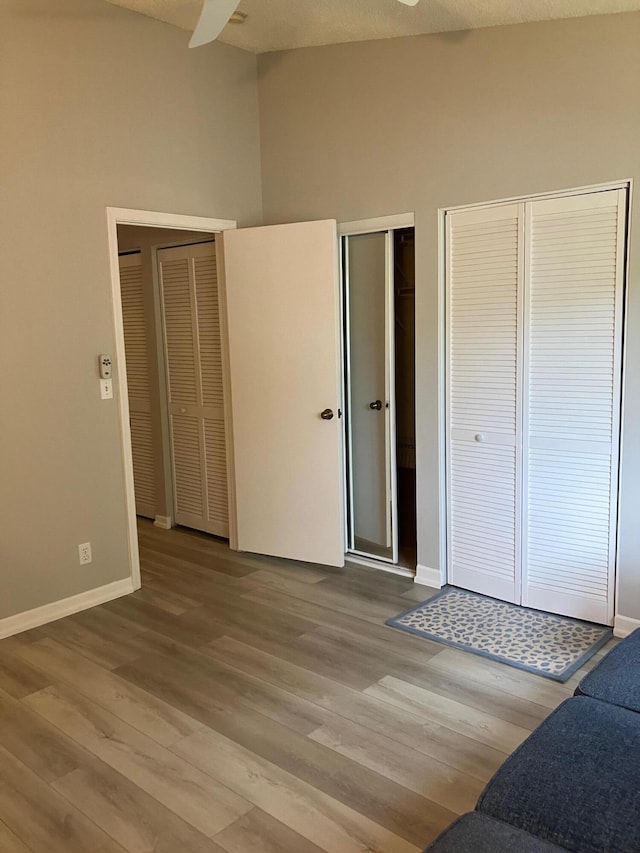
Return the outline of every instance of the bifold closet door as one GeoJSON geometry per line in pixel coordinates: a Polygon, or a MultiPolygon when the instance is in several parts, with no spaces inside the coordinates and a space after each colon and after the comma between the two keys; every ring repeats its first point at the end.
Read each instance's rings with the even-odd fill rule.
{"type": "Polygon", "coordinates": [[[225,537],[229,536],[227,473],[225,437],[221,337],[215,243],[208,243],[158,250],[158,261],[162,300],[168,399],[174,481],[174,509],[176,523],[225,537]]]}
{"type": "Polygon", "coordinates": [[[613,611],[621,369],[623,272],[625,240],[626,190],[614,190],[527,203],[527,304],[525,313],[524,480],[523,604],[600,623],[612,623],[613,611]]]}
{"type": "Polygon", "coordinates": [[[508,204],[484,209],[448,213],[446,218],[447,272],[447,479],[448,562],[450,583],[512,602],[520,600],[520,527],[519,523],[521,420],[518,398],[521,326],[523,204],[508,204]]]}
{"type": "Polygon", "coordinates": [[[141,256],[140,251],[119,256],[120,282],[125,348],[127,381],[136,509],[137,515],[155,519],[156,511],[156,491],[149,374],[149,359],[145,312],[141,256]]]}

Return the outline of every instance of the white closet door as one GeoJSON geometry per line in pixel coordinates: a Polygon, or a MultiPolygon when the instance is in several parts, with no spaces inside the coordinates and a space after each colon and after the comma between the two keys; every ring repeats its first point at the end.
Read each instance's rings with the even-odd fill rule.
{"type": "Polygon", "coordinates": [[[330,565],[344,565],[344,478],[342,461],[340,300],[339,293],[336,224],[333,220],[224,231],[223,237],[225,288],[228,327],[238,549],[330,565]]]}
{"type": "Polygon", "coordinates": [[[520,408],[518,404],[521,301],[523,205],[509,204],[478,210],[447,213],[446,224],[447,258],[447,444],[448,550],[449,579],[452,584],[509,601],[520,600],[520,532],[518,523],[520,498],[520,408]]]}
{"type": "Polygon", "coordinates": [[[146,330],[141,255],[137,252],[120,256],[119,261],[121,295],[123,318],[129,409],[136,507],[136,514],[155,519],[156,511],[156,492],[149,375],[148,342],[146,330]]]}
{"type": "Polygon", "coordinates": [[[621,368],[622,296],[626,192],[620,189],[564,198],[529,202],[526,209],[527,271],[526,278],[527,300],[525,339],[525,420],[524,487],[525,499],[523,604],[600,623],[612,623],[613,605],[621,368]]]}
{"type": "Polygon", "coordinates": [[[220,324],[216,258],[214,242],[159,250],[158,257],[163,308],[168,396],[173,461],[175,518],[177,523],[225,537],[229,536],[228,503],[220,324]]]}

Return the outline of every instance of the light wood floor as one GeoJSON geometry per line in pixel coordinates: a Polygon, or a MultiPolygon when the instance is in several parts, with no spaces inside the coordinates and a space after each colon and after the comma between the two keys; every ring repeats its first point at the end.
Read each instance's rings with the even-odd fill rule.
{"type": "Polygon", "coordinates": [[[472,809],[480,790],[503,760],[558,703],[571,694],[580,674],[562,685],[386,628],[383,621],[429,594],[402,578],[359,568],[332,570],[231,553],[220,541],[183,530],[165,531],[140,523],[144,587],[137,593],[0,643],[0,852],[5,853],[192,853],[356,853],[417,853],[457,814],[472,809]]]}

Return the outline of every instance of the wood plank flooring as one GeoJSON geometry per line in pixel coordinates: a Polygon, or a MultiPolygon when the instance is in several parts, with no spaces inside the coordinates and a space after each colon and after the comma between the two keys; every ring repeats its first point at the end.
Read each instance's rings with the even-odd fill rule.
{"type": "Polygon", "coordinates": [[[165,532],[142,520],[139,525],[144,588],[132,595],[0,642],[0,852],[5,853],[252,853],[417,853],[458,814],[472,809],[483,786],[505,758],[558,703],[570,696],[582,672],[563,685],[390,629],[383,621],[413,604],[417,590],[407,579],[357,567],[336,570],[231,552],[221,540],[180,529],[165,532]]]}

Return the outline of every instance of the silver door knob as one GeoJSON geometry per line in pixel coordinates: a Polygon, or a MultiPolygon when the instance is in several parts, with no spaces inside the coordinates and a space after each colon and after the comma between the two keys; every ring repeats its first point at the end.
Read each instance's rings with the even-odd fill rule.
{"type": "Polygon", "coordinates": [[[481,433],[479,433],[475,435],[475,440],[478,442],[483,442],[485,439],[485,435],[481,433]]]}

